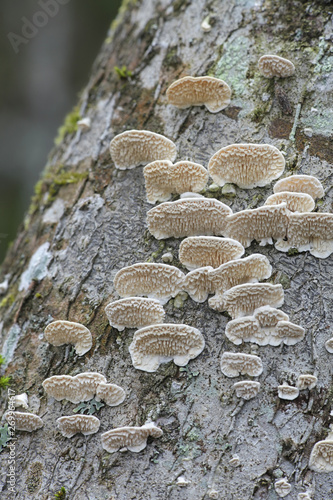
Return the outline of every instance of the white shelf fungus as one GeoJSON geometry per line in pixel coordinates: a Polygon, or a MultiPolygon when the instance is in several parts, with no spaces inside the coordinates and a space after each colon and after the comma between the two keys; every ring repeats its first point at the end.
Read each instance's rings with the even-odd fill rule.
{"type": "Polygon", "coordinates": [[[299,390],[297,387],[291,386],[285,383],[281,384],[283,385],[278,386],[278,395],[280,399],[291,400],[292,400],[296,399],[299,395],[299,390]]]}
{"type": "Polygon", "coordinates": [[[285,203],[272,206],[268,205],[254,209],[247,209],[233,214],[227,217],[226,227],[223,234],[240,242],[245,247],[249,246],[254,239],[262,246],[273,243],[273,239],[282,240],[286,237],[289,220],[289,216],[290,212],[287,208],[285,203]]]}
{"type": "Polygon", "coordinates": [[[282,175],[285,167],[285,161],[284,157],[276,147],[268,144],[250,144],[235,144],[227,146],[221,149],[213,155],[209,162],[208,169],[211,176],[217,185],[222,186],[227,183],[233,183],[244,189],[250,189],[259,186],[265,186],[282,175]]]}
{"type": "Polygon", "coordinates": [[[297,500],[312,500],[311,495],[310,497],[311,493],[307,491],[305,492],[299,493],[297,497],[297,500]]]}
{"type": "Polygon", "coordinates": [[[282,498],[286,496],[290,493],[291,489],[291,485],[288,482],[286,478],[282,478],[282,479],[276,481],[274,485],[276,493],[278,494],[278,496],[282,498]]]}
{"type": "Polygon", "coordinates": [[[226,205],[215,199],[199,198],[187,198],[171,202],[165,202],[149,210],[147,214],[147,222],[149,231],[155,238],[160,239],[172,237],[196,236],[201,235],[222,235],[225,228],[226,218],[233,211],[226,205]]]}
{"type": "Polygon", "coordinates": [[[81,433],[86,436],[97,433],[99,429],[100,425],[99,419],[94,416],[90,415],[85,415],[77,414],[79,415],[65,416],[61,417],[57,419],[57,425],[59,430],[64,437],[69,438],[73,437],[76,433],[81,433]]]}
{"type": "Polygon", "coordinates": [[[252,283],[267,279],[271,276],[272,268],[267,257],[261,254],[254,254],[243,259],[237,259],[221,265],[219,268],[209,271],[209,278],[213,290],[220,294],[239,284],[252,283]]]}
{"type": "Polygon", "coordinates": [[[208,301],[210,307],[220,312],[227,311],[232,317],[232,319],[242,316],[247,316],[252,315],[256,309],[266,305],[277,308],[282,306],[284,299],[284,294],[282,285],[274,285],[267,283],[252,283],[248,284],[238,285],[230,289],[221,295],[217,294],[208,301]]]}
{"type": "Polygon", "coordinates": [[[22,394],[13,396],[13,400],[15,407],[22,407],[26,409],[28,409],[28,397],[26,393],[24,393],[22,394]]]}
{"type": "Polygon", "coordinates": [[[260,357],[253,355],[242,353],[224,352],[221,358],[221,369],[222,373],[228,377],[232,378],[236,377],[240,375],[259,376],[263,370],[263,366],[260,357]]]}
{"type": "Polygon", "coordinates": [[[275,248],[286,253],[291,248],[295,248],[300,252],[309,251],[314,257],[326,259],[333,251],[333,213],[290,213],[288,226],[287,241],[279,240],[275,243],[275,248]]]}
{"type": "Polygon", "coordinates": [[[106,378],[102,375],[96,372],[84,372],[73,377],[68,375],[59,375],[53,376],[45,380],[42,384],[43,387],[49,396],[53,397],[58,401],[65,399],[75,404],[80,402],[87,401],[93,398],[96,393],[97,388],[100,383],[107,383],[106,378]]]}
{"type": "Polygon", "coordinates": [[[195,302],[202,303],[207,299],[209,294],[213,293],[214,290],[212,288],[210,279],[208,274],[214,269],[208,266],[208,267],[199,268],[194,270],[190,272],[185,276],[184,283],[184,289],[190,296],[195,302]]]}
{"type": "Polygon", "coordinates": [[[278,205],[282,203],[286,203],[286,208],[292,212],[300,212],[298,213],[307,212],[311,212],[315,207],[315,203],[313,198],[309,194],[303,193],[295,193],[286,191],[284,192],[279,192],[268,197],[266,201],[265,200],[265,205],[278,205]]]}
{"type": "Polygon", "coordinates": [[[130,130],[122,133],[113,138],[110,144],[110,150],[111,156],[116,168],[123,170],[134,168],[142,164],[145,165],[156,160],[169,160],[173,162],[177,155],[176,145],[173,142],[162,135],[145,130],[130,130]]]}
{"type": "Polygon", "coordinates": [[[246,399],[244,400],[249,400],[257,396],[258,393],[260,389],[260,383],[256,381],[243,380],[234,384],[233,387],[235,389],[236,395],[239,398],[246,399]]]}
{"type": "Polygon", "coordinates": [[[156,438],[163,436],[163,431],[152,423],[150,423],[140,427],[125,427],[113,429],[102,434],[101,436],[103,449],[112,454],[122,448],[125,448],[130,451],[135,452],[140,452],[147,446],[147,438],[150,436],[156,438]]]}
{"type": "Polygon", "coordinates": [[[229,322],[226,327],[225,333],[228,339],[236,345],[239,345],[243,342],[252,342],[262,346],[270,345],[275,346],[279,346],[282,342],[286,345],[293,345],[302,340],[304,337],[305,332],[303,328],[288,321],[288,316],[280,310],[272,308],[267,305],[255,311],[253,316],[248,316],[235,319],[229,322]]]}
{"type": "Polygon", "coordinates": [[[328,352],[332,354],[333,354],[333,338],[330,339],[325,342],[325,347],[328,352]]]}
{"type": "Polygon", "coordinates": [[[96,401],[103,401],[109,406],[117,406],[121,404],[125,400],[126,394],[124,390],[119,386],[115,384],[109,384],[102,382],[96,387],[96,395],[95,397],[96,401]]]}
{"type": "Polygon", "coordinates": [[[145,181],[146,193],[148,202],[153,204],[159,201],[164,202],[169,200],[173,193],[180,194],[191,192],[197,193],[203,190],[207,183],[208,179],[208,171],[201,165],[188,161],[181,161],[174,164],[170,161],[157,160],[147,165],[143,170],[145,181]]]}
{"type": "Polygon", "coordinates": [[[91,126],[91,119],[88,117],[84,117],[86,118],[83,118],[77,122],[77,127],[83,131],[87,131],[90,130],[91,126]]]}
{"type": "Polygon", "coordinates": [[[320,181],[315,177],[307,175],[294,175],[279,180],[274,186],[273,193],[288,192],[306,193],[314,199],[318,198],[322,198],[324,195],[324,190],[322,185],[320,181]]]}
{"type": "Polygon", "coordinates": [[[149,372],[155,372],[158,368],[160,364],[172,360],[178,366],[185,366],[190,360],[195,358],[201,353],[205,346],[205,342],[201,332],[197,329],[184,324],[162,324],[142,328],[135,333],[129,349],[134,367],[141,370],[149,372]]]}
{"type": "Polygon", "coordinates": [[[297,387],[301,390],[309,389],[310,390],[314,388],[317,384],[317,380],[318,380],[316,376],[311,374],[302,374],[298,376],[297,387]]]}
{"type": "Polygon", "coordinates": [[[240,466],[240,459],[238,455],[234,455],[230,461],[229,460],[229,465],[233,467],[237,467],[240,466]]]}
{"type": "Polygon", "coordinates": [[[150,298],[134,297],[130,297],[109,303],[105,308],[105,311],[109,321],[110,326],[115,327],[118,331],[122,331],[126,328],[138,328],[156,323],[160,323],[164,322],[165,312],[159,301],[150,298]]]}
{"type": "Polygon", "coordinates": [[[259,59],[258,66],[259,70],[262,75],[267,78],[280,77],[288,77],[293,75],[295,71],[295,67],[293,63],[287,59],[281,57],[276,55],[264,55],[259,59]]]}
{"type": "Polygon", "coordinates": [[[184,273],[177,268],[166,264],[154,263],[139,263],[126,267],[117,272],[114,281],[114,285],[117,292],[121,297],[142,296],[147,296],[158,300],[163,304],[167,302],[171,297],[175,297],[179,292],[183,290],[183,282],[185,277],[184,273]]]}
{"type": "Polygon", "coordinates": [[[330,431],[328,435],[325,440],[320,441],[315,444],[311,452],[309,462],[309,466],[313,471],[318,472],[324,473],[333,472],[333,430],[331,425],[330,427],[330,431]]]}
{"type": "Polygon", "coordinates": [[[227,83],[220,79],[208,76],[196,77],[186,76],[172,83],[167,90],[167,95],[168,103],[183,109],[193,106],[200,106],[205,105],[208,110],[212,113],[216,113],[224,109],[230,104],[231,90],[227,83]]]}
{"type": "Polygon", "coordinates": [[[42,419],[38,416],[34,414],[14,411],[10,411],[5,413],[5,417],[8,422],[11,426],[17,430],[21,431],[32,432],[39,429],[43,427],[44,423],[42,419]]]}
{"type": "Polygon", "coordinates": [[[235,259],[239,259],[244,253],[244,247],[237,241],[229,238],[225,238],[210,236],[195,236],[193,237],[188,237],[181,242],[179,249],[179,260],[187,269],[192,270],[202,267],[210,266],[216,268],[226,263],[235,259]]]}
{"type": "Polygon", "coordinates": [[[62,320],[58,320],[51,323],[45,328],[44,337],[49,343],[55,346],[60,346],[66,344],[70,344],[74,345],[77,355],[82,356],[92,348],[92,336],[90,331],[84,326],[78,323],[62,320]]]}

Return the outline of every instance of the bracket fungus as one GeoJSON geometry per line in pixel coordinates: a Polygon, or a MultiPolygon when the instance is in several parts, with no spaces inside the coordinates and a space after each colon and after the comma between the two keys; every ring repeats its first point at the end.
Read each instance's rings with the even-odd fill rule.
{"type": "Polygon", "coordinates": [[[278,205],[282,203],[286,203],[286,208],[292,212],[300,212],[298,213],[307,212],[311,212],[315,207],[315,203],[313,198],[309,194],[303,193],[297,193],[285,191],[286,192],[279,192],[268,197],[264,205],[278,205]]]}
{"type": "Polygon", "coordinates": [[[207,299],[209,294],[213,293],[214,291],[211,285],[211,281],[208,274],[214,269],[208,266],[196,269],[190,272],[185,276],[183,288],[189,294],[193,301],[200,303],[202,303],[207,299]]]}
{"type": "Polygon", "coordinates": [[[197,193],[203,190],[207,183],[208,179],[208,171],[202,165],[189,161],[181,161],[174,164],[167,160],[158,160],[147,165],[143,170],[145,181],[146,193],[148,202],[153,204],[159,201],[164,202],[170,199],[173,193],[180,194],[191,192],[197,193]]]}
{"type": "Polygon", "coordinates": [[[61,433],[64,437],[69,438],[73,437],[76,433],[81,433],[86,436],[97,433],[99,429],[100,425],[100,421],[97,417],[90,415],[85,415],[79,414],[77,415],[67,416],[63,416],[57,419],[57,425],[61,433]]]}
{"type": "Polygon", "coordinates": [[[96,372],[84,372],[73,377],[68,375],[59,375],[53,376],[45,380],[42,384],[43,387],[49,396],[53,397],[58,401],[65,399],[75,404],[92,399],[96,392],[97,388],[100,383],[107,383],[106,378],[102,375],[96,372]]]}
{"type": "Polygon", "coordinates": [[[266,305],[277,308],[282,306],[284,299],[284,294],[282,285],[273,285],[269,283],[252,283],[246,284],[238,285],[228,290],[223,294],[217,294],[208,301],[210,307],[219,312],[227,311],[231,315],[233,319],[243,316],[248,316],[252,315],[256,309],[266,305]]]}
{"type": "Polygon", "coordinates": [[[121,404],[125,400],[126,394],[124,390],[119,386],[115,384],[109,384],[102,382],[96,387],[96,395],[95,397],[96,401],[103,401],[109,406],[117,406],[121,404]]]}
{"type": "Polygon", "coordinates": [[[325,343],[325,347],[328,352],[332,354],[333,354],[333,338],[328,339],[325,343]]]}
{"type": "Polygon", "coordinates": [[[248,189],[265,186],[282,175],[285,167],[285,159],[281,152],[274,146],[267,144],[250,144],[234,144],[224,147],[215,153],[211,158],[208,165],[209,172],[212,178],[217,185],[222,186],[227,183],[231,183],[235,184],[241,188],[248,189]]]}
{"type": "Polygon", "coordinates": [[[232,213],[232,210],[226,205],[215,199],[201,198],[188,198],[182,199],[172,202],[165,202],[149,210],[147,214],[147,222],[150,233],[157,239],[162,239],[172,237],[196,236],[201,235],[222,235],[226,222],[226,217],[232,213]]]}
{"type": "Polygon", "coordinates": [[[302,374],[298,376],[297,387],[301,390],[309,389],[310,390],[314,388],[317,384],[318,379],[315,375],[309,374],[302,374]]]}
{"type": "Polygon", "coordinates": [[[290,213],[287,235],[287,240],[277,239],[275,247],[282,252],[286,252],[291,248],[295,248],[300,252],[309,251],[315,257],[324,259],[331,255],[333,251],[333,213],[313,213],[290,213]]]}
{"type": "Polygon", "coordinates": [[[274,193],[287,192],[294,192],[307,194],[314,199],[318,198],[322,198],[324,195],[324,190],[322,185],[320,181],[315,177],[308,175],[293,175],[288,177],[281,179],[274,185],[273,191],[274,193]]]}
{"type": "Polygon", "coordinates": [[[248,257],[231,261],[222,265],[216,269],[212,269],[209,273],[209,281],[210,279],[212,289],[219,294],[222,294],[234,286],[246,283],[252,283],[269,278],[272,272],[272,268],[267,257],[261,254],[253,254],[248,257]]]}
{"type": "Polygon", "coordinates": [[[169,139],[159,134],[145,130],[129,130],[118,135],[111,140],[110,147],[111,158],[115,164],[115,167],[121,170],[130,169],[134,168],[142,164],[145,165],[156,160],[169,160],[173,162],[177,155],[176,145],[169,139]]]}
{"type": "Polygon", "coordinates": [[[147,445],[147,438],[150,436],[157,439],[163,435],[163,431],[153,423],[149,423],[139,427],[124,427],[113,429],[102,434],[101,436],[103,449],[109,453],[113,453],[123,448],[133,452],[141,452],[147,445]]]}
{"type": "Polygon", "coordinates": [[[201,353],[205,346],[204,338],[199,330],[190,326],[183,324],[160,324],[143,328],[135,332],[133,339],[129,349],[134,367],[147,372],[155,372],[158,368],[160,364],[172,360],[178,366],[185,366],[190,360],[195,358],[201,353]]]}
{"type": "Polygon", "coordinates": [[[287,59],[281,57],[276,55],[264,55],[259,59],[258,66],[259,70],[262,75],[267,78],[280,77],[285,78],[293,75],[295,71],[295,67],[293,63],[287,59]]]}
{"type": "Polygon", "coordinates": [[[299,388],[297,387],[291,386],[285,383],[281,384],[283,385],[278,386],[278,395],[280,399],[291,400],[292,400],[296,399],[299,395],[299,388]]]}
{"type": "Polygon", "coordinates": [[[221,358],[221,369],[222,373],[228,377],[232,378],[236,377],[240,375],[259,376],[263,370],[263,366],[260,357],[254,355],[242,353],[224,352],[221,358]]]}
{"type": "Polygon", "coordinates": [[[115,328],[119,331],[122,331],[126,328],[138,328],[156,323],[161,323],[164,321],[165,313],[163,307],[158,300],[149,298],[135,297],[129,297],[109,303],[105,308],[105,311],[109,321],[110,326],[115,328]]]}
{"type": "Polygon", "coordinates": [[[21,412],[13,411],[9,411],[5,413],[5,417],[9,424],[17,430],[29,432],[32,432],[44,426],[43,420],[38,416],[34,414],[30,413],[21,412]]]}
{"type": "Polygon", "coordinates": [[[57,320],[47,325],[45,329],[44,336],[49,343],[55,346],[60,346],[66,344],[73,344],[76,351],[77,355],[82,356],[92,348],[92,335],[88,328],[79,323],[71,322],[63,320],[57,320]]]}
{"type": "Polygon", "coordinates": [[[244,380],[234,384],[233,387],[235,389],[236,395],[239,398],[246,399],[244,400],[249,400],[255,397],[258,393],[260,389],[260,383],[256,381],[244,380]]]}
{"type": "Polygon", "coordinates": [[[283,312],[268,306],[265,306],[255,311],[253,316],[248,316],[235,319],[229,322],[226,326],[225,334],[228,339],[236,345],[240,345],[243,342],[251,342],[263,346],[269,345],[274,346],[278,346],[283,343],[289,346],[295,344],[303,339],[305,332],[303,328],[288,321],[288,316],[283,312]],[[266,310],[271,312],[271,317],[262,312],[266,310]]]}
{"type": "Polygon", "coordinates": [[[225,238],[210,236],[195,236],[193,237],[188,237],[181,242],[179,249],[179,261],[189,270],[193,270],[202,267],[211,266],[212,268],[216,268],[227,262],[240,258],[244,253],[244,247],[237,241],[229,238],[225,238]]]}
{"type": "Polygon", "coordinates": [[[318,472],[324,473],[333,472],[333,430],[331,425],[330,427],[330,431],[328,435],[325,440],[320,441],[315,444],[311,452],[309,462],[309,466],[313,471],[318,472]]]}
{"type": "Polygon", "coordinates": [[[119,295],[123,297],[140,296],[147,296],[158,300],[162,304],[166,303],[171,297],[175,297],[179,292],[183,290],[183,285],[185,274],[177,268],[166,264],[154,263],[138,263],[131,266],[126,267],[117,272],[114,281],[115,288],[119,295]]]}
{"type": "Polygon", "coordinates": [[[262,246],[273,243],[273,238],[279,241],[286,237],[289,220],[290,211],[286,208],[286,203],[282,203],[278,205],[268,205],[253,209],[248,209],[232,214],[227,217],[226,227],[224,231],[224,235],[239,241],[245,248],[251,245],[252,240],[256,240],[262,246]]]}
{"type": "Polygon", "coordinates": [[[230,104],[231,90],[227,83],[220,79],[208,76],[197,77],[187,76],[176,81],[170,85],[166,92],[168,103],[183,109],[193,106],[200,106],[205,105],[208,110],[212,113],[216,113],[224,109],[230,104]]]}
{"type": "Polygon", "coordinates": [[[276,493],[278,494],[278,496],[282,498],[286,496],[290,493],[291,489],[291,485],[288,482],[286,478],[282,478],[282,479],[276,481],[274,485],[276,493]]]}
{"type": "Polygon", "coordinates": [[[12,396],[12,400],[14,404],[15,407],[23,407],[24,409],[28,409],[28,397],[26,393],[23,393],[23,394],[12,396]]]}

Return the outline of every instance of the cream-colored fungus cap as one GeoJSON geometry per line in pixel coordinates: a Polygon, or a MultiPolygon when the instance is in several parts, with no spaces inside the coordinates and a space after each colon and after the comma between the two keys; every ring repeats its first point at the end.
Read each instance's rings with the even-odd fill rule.
{"type": "Polygon", "coordinates": [[[202,165],[189,161],[180,161],[175,164],[166,160],[158,160],[147,165],[143,170],[145,182],[147,201],[153,204],[159,201],[164,202],[169,200],[173,193],[180,194],[191,192],[197,193],[203,190],[207,183],[208,179],[208,171],[202,165]]]}
{"type": "Polygon", "coordinates": [[[149,210],[147,214],[147,222],[149,231],[156,239],[162,239],[172,237],[178,238],[186,236],[213,235],[222,235],[225,228],[226,222],[226,217],[232,213],[232,210],[226,205],[215,199],[203,198],[188,198],[182,199],[172,202],[165,202],[149,210]]]}
{"type": "Polygon", "coordinates": [[[126,328],[138,328],[156,323],[161,323],[164,321],[165,313],[163,307],[159,301],[155,299],[138,297],[129,297],[109,303],[105,308],[105,311],[109,321],[110,326],[115,327],[118,331],[122,331],[126,328]]]}
{"type": "Polygon", "coordinates": [[[113,138],[110,144],[110,150],[111,156],[116,168],[123,170],[135,168],[140,165],[145,165],[156,160],[169,160],[173,162],[177,155],[176,145],[169,139],[159,134],[145,130],[130,130],[122,133],[113,138]]]}
{"type": "Polygon", "coordinates": [[[282,175],[285,167],[285,159],[281,152],[274,146],[267,144],[234,144],[224,147],[215,153],[210,160],[208,166],[209,173],[217,185],[222,186],[227,183],[233,183],[244,189],[250,189],[259,186],[265,186],[282,175]]]}
{"type": "Polygon", "coordinates": [[[208,110],[213,113],[216,113],[224,109],[230,104],[231,90],[227,83],[220,79],[208,76],[197,77],[187,76],[172,83],[167,90],[167,95],[168,103],[183,109],[193,106],[200,106],[205,105],[208,110]]]}
{"type": "Polygon", "coordinates": [[[242,353],[224,352],[221,358],[221,369],[223,374],[231,378],[236,377],[240,375],[259,376],[263,370],[263,366],[260,357],[253,355],[242,353]]]}
{"type": "Polygon", "coordinates": [[[192,270],[202,267],[210,266],[216,268],[232,260],[240,258],[244,253],[244,247],[237,241],[230,238],[225,238],[210,236],[194,236],[184,239],[181,243],[179,249],[179,260],[187,269],[192,270]]]}
{"type": "Polygon", "coordinates": [[[143,425],[142,427],[123,427],[110,430],[101,435],[103,449],[109,453],[113,453],[123,448],[136,453],[142,451],[147,445],[147,439],[150,435],[155,438],[159,438],[163,435],[163,431],[153,423],[143,425]]]}
{"type": "Polygon", "coordinates": [[[114,285],[117,292],[121,297],[144,296],[156,299],[163,304],[167,302],[171,297],[175,297],[179,292],[183,290],[183,285],[185,274],[177,268],[166,264],[154,263],[138,263],[131,266],[126,267],[117,272],[114,281],[114,285]]]}
{"type": "Polygon", "coordinates": [[[190,326],[183,324],[162,324],[160,325],[154,325],[140,329],[135,333],[129,349],[134,367],[141,370],[149,372],[155,372],[158,368],[160,364],[172,360],[178,366],[186,366],[190,360],[196,358],[203,350],[205,346],[204,338],[199,330],[190,326]]]}
{"type": "Polygon", "coordinates": [[[293,63],[287,59],[281,57],[276,55],[264,55],[259,59],[258,66],[259,70],[262,75],[267,78],[280,77],[288,77],[293,75],[295,71],[295,67],[293,63]]]}
{"type": "Polygon", "coordinates": [[[67,416],[63,416],[57,419],[57,425],[59,430],[64,437],[69,438],[73,437],[76,433],[81,433],[86,436],[86,435],[90,435],[98,432],[100,425],[99,419],[92,415],[88,415],[76,414],[78,415],[67,416]]]}
{"type": "Polygon", "coordinates": [[[322,198],[324,195],[324,190],[322,185],[320,181],[315,177],[308,175],[293,175],[288,177],[281,179],[275,184],[273,189],[274,193],[286,192],[294,192],[307,194],[314,199],[318,198],[322,198]]]}
{"type": "Polygon", "coordinates": [[[92,336],[90,331],[83,325],[79,323],[62,320],[58,320],[51,323],[45,328],[44,337],[48,342],[55,346],[60,346],[66,344],[70,344],[74,345],[77,355],[82,356],[92,348],[92,336]]]}

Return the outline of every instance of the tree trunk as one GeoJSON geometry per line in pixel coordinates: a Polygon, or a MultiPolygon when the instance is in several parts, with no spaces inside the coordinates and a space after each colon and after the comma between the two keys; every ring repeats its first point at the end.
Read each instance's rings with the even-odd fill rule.
{"type": "MultiPolygon", "coordinates": [[[[109,325],[103,308],[117,296],[112,283],[117,270],[140,261],[161,262],[163,252],[172,252],[177,267],[179,240],[156,241],[147,231],[144,181],[141,167],[125,171],[116,170],[109,156],[109,142],[115,135],[129,129],[146,129],[163,134],[177,143],[178,159],[189,159],[207,166],[209,158],[221,147],[237,142],[271,143],[286,153],[286,172],[316,175],[326,187],[326,195],[318,210],[324,212],[331,211],[333,79],[332,32],[332,3],[323,1],[201,0],[126,0],[110,30],[79,103],[80,115],[91,117],[92,127],[88,132],[71,132],[69,116],[38,186],[29,211],[1,269],[0,282],[9,274],[9,284],[0,304],[3,353],[7,361],[6,374],[12,377],[11,387],[17,394],[28,392],[31,410],[43,417],[44,428],[32,433],[16,432],[16,493],[11,493],[7,475],[9,448],[1,451],[1,499],[53,499],[63,485],[69,499],[111,500],[148,499],[220,499],[237,500],[278,498],[273,483],[285,476],[293,488],[288,498],[296,500],[300,492],[311,491],[311,498],[318,500],[332,498],[333,474],[314,474],[307,466],[313,444],[327,435],[332,401],[332,361],[323,344],[329,338],[333,314],[331,257],[322,261],[307,253],[292,255],[280,253],[274,247],[252,244],[247,253],[260,252],[268,257],[273,267],[273,283],[281,283],[286,291],[283,309],[294,322],[306,328],[306,339],[292,347],[259,347],[252,344],[232,345],[223,334],[229,318],[189,299],[182,304],[170,300],[166,306],[167,322],[184,323],[202,330],[207,348],[183,370],[172,362],[161,365],[156,373],[141,372],[133,368],[128,350],[134,331],[120,333],[109,325]],[[73,413],[74,404],[48,399],[41,385],[45,378],[59,374],[75,375],[84,371],[99,371],[111,382],[122,385],[128,396],[120,407],[103,407],[98,413],[102,432],[119,426],[140,425],[153,419],[164,431],[163,438],[150,440],[146,449],[139,453],[106,453],[101,446],[100,433],[85,438],[79,434],[71,439],[63,438],[56,429],[56,418],[73,413]],[[232,103],[222,112],[212,115],[203,106],[180,110],[166,103],[166,88],[180,76],[207,74],[222,78],[232,87],[232,103]],[[220,371],[220,357],[224,350],[259,354],[264,365],[259,396],[246,402],[237,399],[231,386],[239,379],[227,379],[220,371]],[[71,347],[53,347],[43,339],[44,327],[53,318],[81,322],[93,333],[93,347],[85,356],[77,357],[71,347]],[[296,76],[276,82],[263,78],[257,71],[257,60],[265,53],[276,53],[295,62],[296,76]],[[313,391],[303,391],[295,401],[279,400],[276,387],[284,381],[295,384],[300,373],[315,373],[319,383],[313,391]],[[133,73],[131,78],[119,78],[113,68],[124,66],[133,73]],[[211,31],[203,32],[200,25],[208,15],[211,31]],[[236,455],[240,458],[238,468],[229,463],[236,455]],[[182,487],[176,481],[182,475],[188,483],[182,487]]],[[[261,206],[272,191],[272,186],[248,190],[237,189],[233,199],[218,191],[205,193],[228,204],[234,211],[261,206]]],[[[5,409],[9,398],[2,390],[2,404],[5,409]]]]}

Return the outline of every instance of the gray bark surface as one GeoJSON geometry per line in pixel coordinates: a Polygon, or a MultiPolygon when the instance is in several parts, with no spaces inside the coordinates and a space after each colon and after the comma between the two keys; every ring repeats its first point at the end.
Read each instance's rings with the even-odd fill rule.
{"type": "MultiPolygon", "coordinates": [[[[4,355],[9,363],[6,371],[17,394],[27,391],[34,411],[44,419],[44,428],[32,434],[17,432],[17,494],[11,495],[6,481],[8,448],[1,453],[0,498],[51,500],[63,485],[70,500],[189,499],[195,500],[213,498],[231,500],[278,499],[273,482],[285,476],[293,487],[287,499],[296,500],[299,493],[311,489],[313,500],[332,498],[333,474],[318,474],[308,470],[308,459],[314,443],[326,437],[332,418],[332,357],[324,348],[325,341],[332,336],[332,256],[320,261],[307,252],[295,255],[280,254],[273,246],[250,245],[245,255],[260,252],[268,257],[273,267],[272,283],[281,283],[285,290],[284,311],[307,331],[304,340],[292,347],[259,347],[253,344],[233,345],[223,335],[228,318],[189,298],[178,308],[171,299],[166,306],[167,322],[185,323],[201,330],[207,343],[204,352],[183,370],[169,362],[152,374],[134,370],[128,350],[134,330],[119,332],[109,326],[103,307],[117,297],[112,281],[119,268],[139,262],[162,262],[162,254],[170,250],[178,267],[179,240],[156,241],[146,230],[146,213],[151,206],[146,203],[142,167],[126,171],[115,170],[108,151],[110,139],[124,130],[138,128],[164,134],[177,143],[178,159],[189,159],[207,166],[209,158],[220,148],[235,142],[271,143],[286,153],[286,172],[316,175],[322,182],[327,193],[316,209],[321,212],[332,212],[332,136],[333,103],[332,2],[241,0],[219,1],[143,0],[126,4],[113,25],[93,69],[91,79],[80,100],[80,113],[92,119],[91,131],[66,135],[62,144],[53,151],[27,217],[1,268],[0,282],[9,274],[9,287],[0,304],[0,324],[4,355]],[[75,375],[83,371],[98,371],[126,390],[127,398],[118,408],[104,407],[96,415],[102,421],[99,434],[63,439],[56,427],[56,418],[72,414],[76,405],[47,398],[41,385],[45,378],[59,374],[75,375]],[[213,115],[203,107],[180,110],[166,104],[165,90],[175,79],[185,75],[210,74],[224,79],[232,87],[232,104],[222,112],[213,115]],[[237,379],[226,378],[220,371],[220,357],[224,350],[259,354],[264,365],[259,396],[247,402],[237,399],[232,388],[237,379]],[[150,419],[164,430],[163,438],[150,440],[145,451],[108,454],[101,447],[100,434],[112,428],[127,425],[142,425],[150,419]],[[93,348],[80,359],[70,347],[53,347],[43,340],[44,327],[53,318],[82,322],[93,333],[93,348]],[[264,53],[277,53],[294,61],[296,76],[276,83],[259,75],[256,62],[264,53]],[[319,383],[313,391],[303,391],[295,401],[279,400],[276,387],[284,381],[294,384],[301,373],[315,373],[319,383]],[[131,79],[120,80],[112,68],[124,65],[134,73],[131,79]],[[212,30],[205,34],[199,25],[209,14],[212,30]],[[189,484],[183,488],[177,485],[177,478],[183,475],[189,484]],[[237,454],[241,464],[235,468],[228,462],[237,454]],[[34,267],[28,262],[43,244],[34,267]]],[[[237,189],[235,198],[207,191],[206,195],[220,199],[235,211],[261,206],[272,191],[272,185],[250,190],[237,189]]],[[[6,391],[2,391],[2,406],[6,409],[6,391]]]]}

